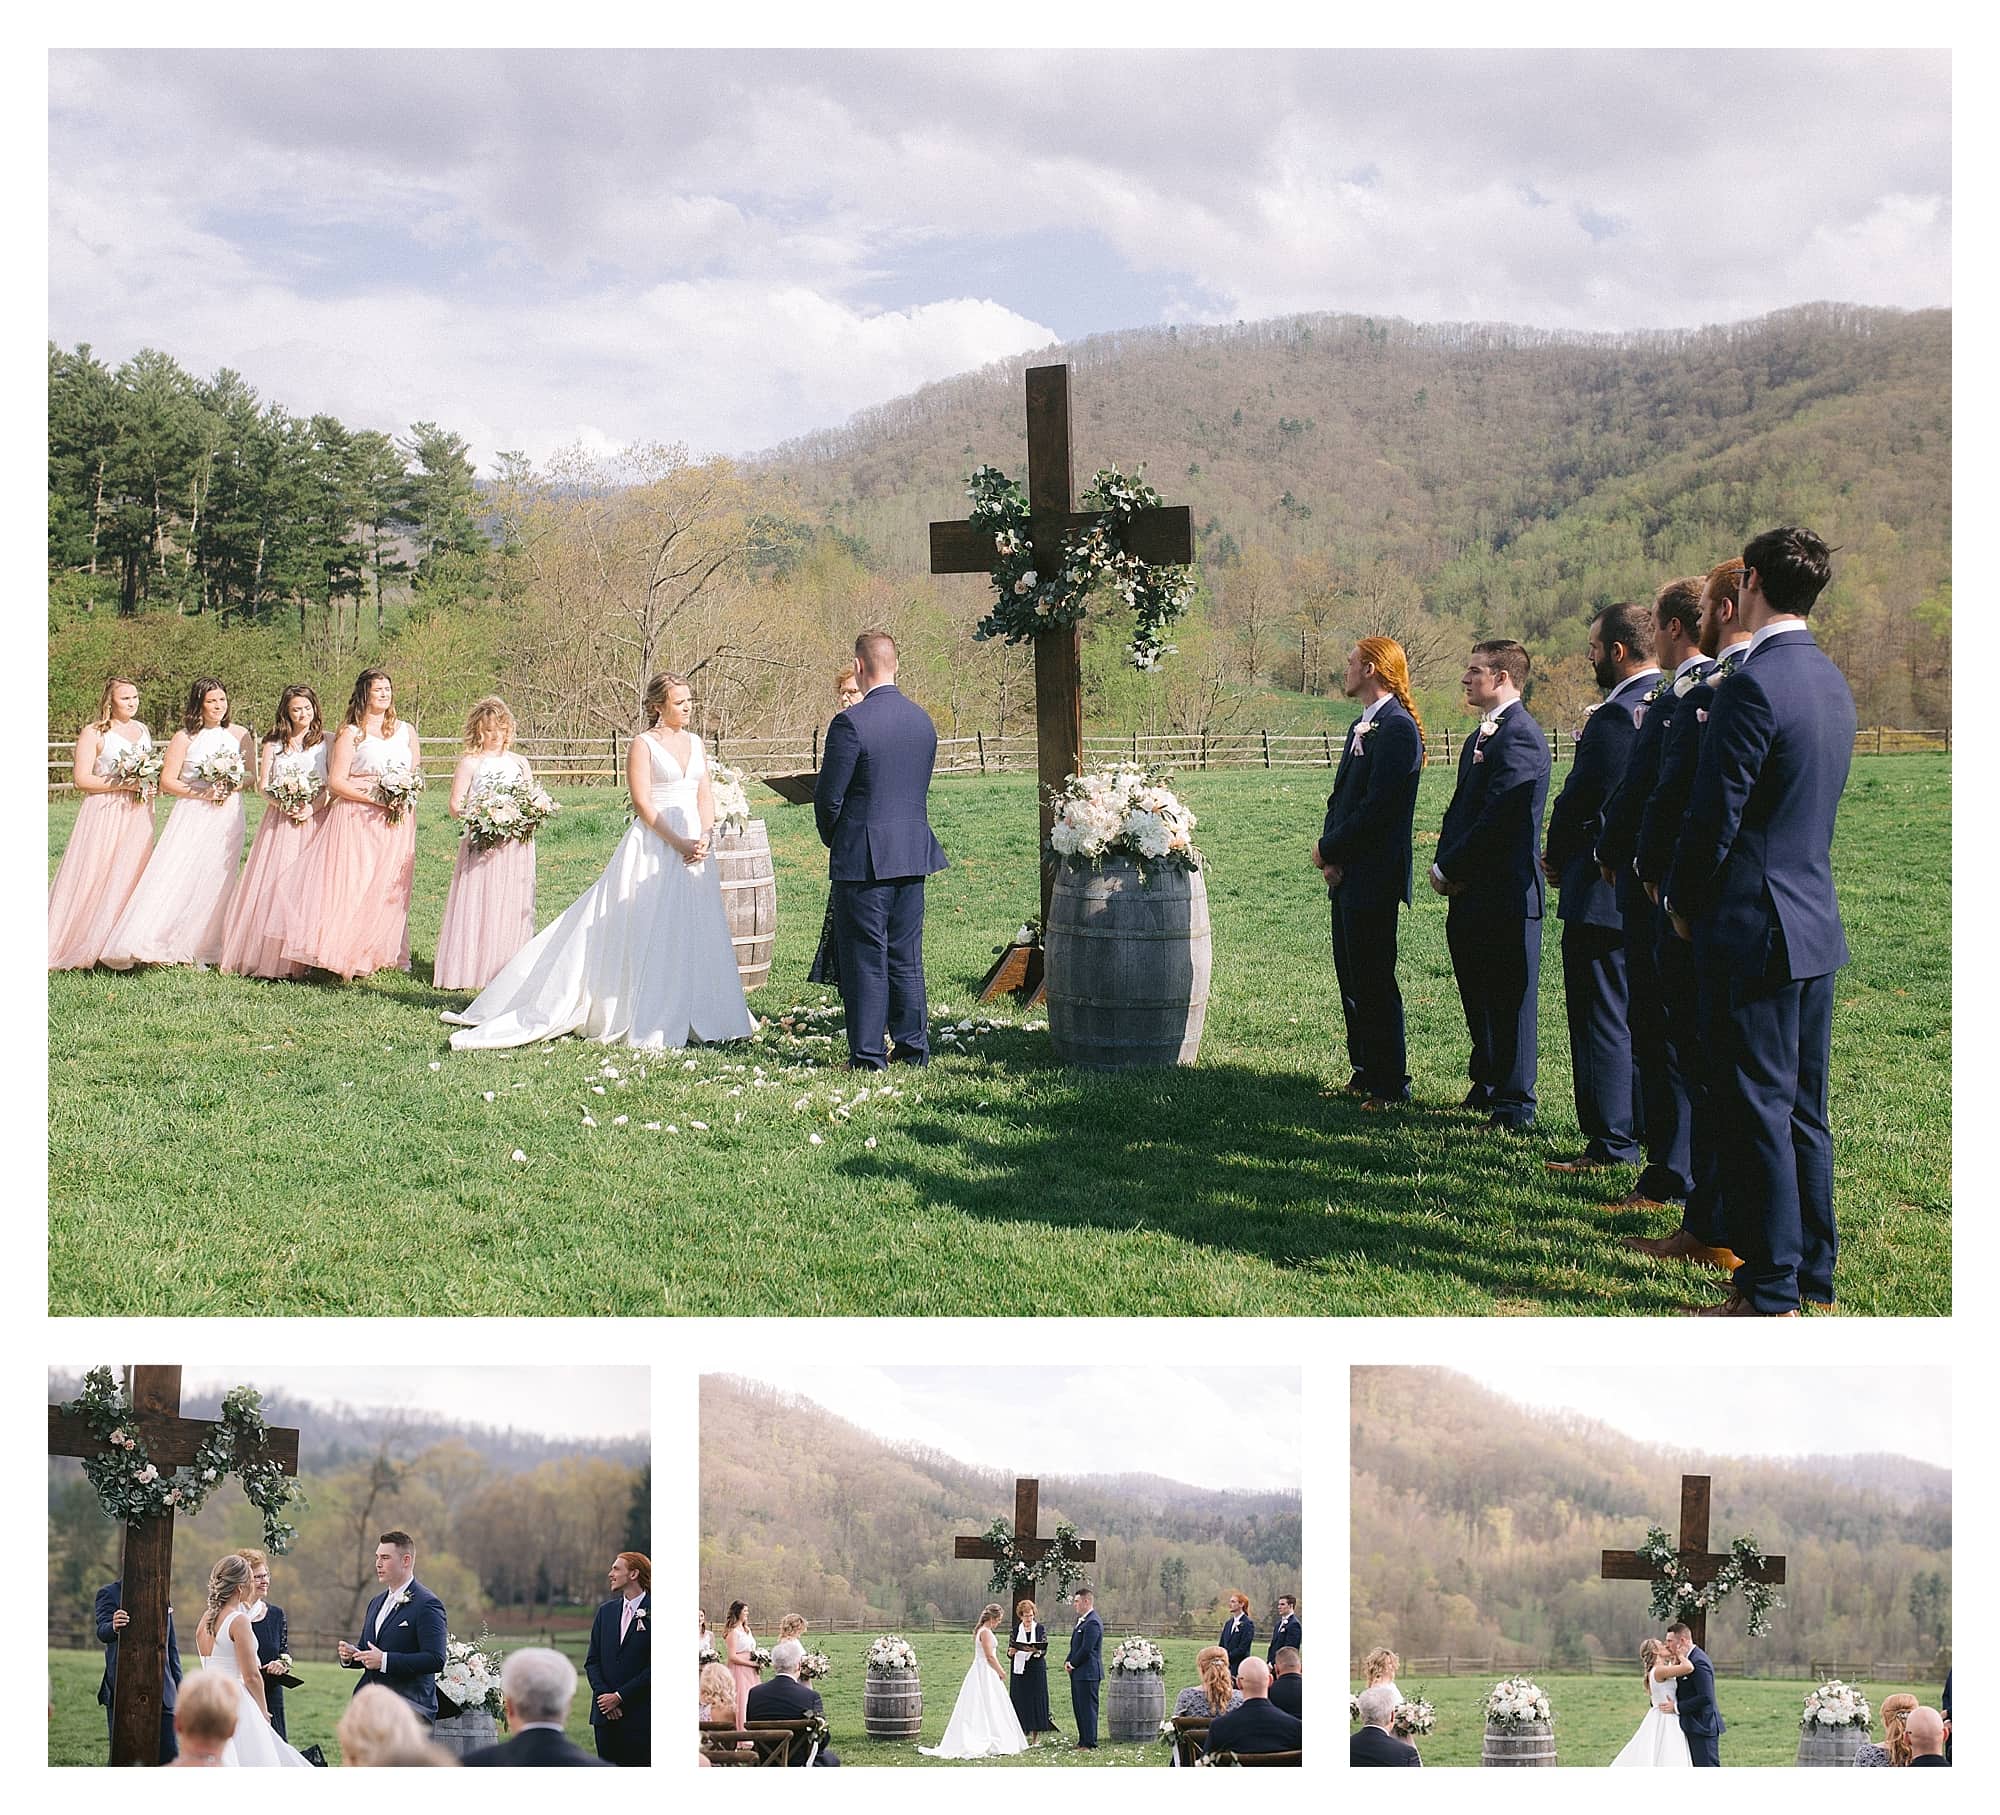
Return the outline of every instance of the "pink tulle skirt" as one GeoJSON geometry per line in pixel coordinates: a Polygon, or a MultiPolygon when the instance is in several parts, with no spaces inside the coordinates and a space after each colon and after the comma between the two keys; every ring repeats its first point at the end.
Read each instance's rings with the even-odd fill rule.
{"type": "Polygon", "coordinates": [[[416,828],[413,809],[392,823],[376,805],[336,799],[326,810],[323,827],[280,886],[281,957],[289,965],[326,970],[346,980],[387,967],[410,969],[408,922],[414,872],[416,828]]]}
{"type": "Polygon", "coordinates": [[[323,828],[326,807],[301,823],[267,801],[224,925],[221,969],[227,972],[275,979],[304,975],[305,966],[287,961],[283,954],[286,887],[323,828]]]}
{"type": "Polygon", "coordinates": [[[433,976],[436,987],[482,990],[534,935],[536,871],[534,840],[513,841],[481,849],[465,836],[459,844],[438,940],[433,976]]]}
{"type": "Polygon", "coordinates": [[[245,816],[241,792],[233,792],[224,799],[178,798],[137,886],[108,938],[100,963],[122,970],[138,965],[215,964],[221,956],[222,929],[242,858],[245,816]]]}
{"type": "Polygon", "coordinates": [[[96,965],[149,860],[154,832],[153,804],[128,792],[88,795],[81,806],[48,896],[48,969],[87,969],[96,965]]]}

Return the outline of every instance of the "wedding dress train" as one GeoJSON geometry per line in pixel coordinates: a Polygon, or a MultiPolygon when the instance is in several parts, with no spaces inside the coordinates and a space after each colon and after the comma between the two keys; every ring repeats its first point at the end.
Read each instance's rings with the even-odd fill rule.
{"type": "Polygon", "coordinates": [[[1015,1713],[1006,1680],[996,1670],[997,1649],[992,1627],[980,1627],[976,1635],[974,1656],[939,1746],[918,1748],[924,1755],[945,1759],[974,1759],[1011,1755],[1028,1750],[1028,1740],[1015,1713]]]}
{"type": "Polygon", "coordinates": [[[1649,1670],[1647,1683],[1651,1704],[1636,1733],[1611,1763],[1615,1767],[1692,1767],[1692,1759],[1688,1741],[1680,1726],[1677,1713],[1670,1711],[1676,1679],[1660,1680],[1649,1670]]]}

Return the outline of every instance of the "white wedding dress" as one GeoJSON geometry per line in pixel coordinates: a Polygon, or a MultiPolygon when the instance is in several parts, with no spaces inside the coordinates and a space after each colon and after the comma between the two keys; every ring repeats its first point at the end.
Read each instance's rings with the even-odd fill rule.
{"type": "Polygon", "coordinates": [[[1028,1750],[1028,1741],[1013,1708],[1007,1681],[996,1671],[997,1647],[992,1627],[981,1627],[976,1631],[974,1656],[939,1746],[918,1748],[924,1755],[945,1759],[975,1759],[1016,1754],[1028,1750]]]}
{"type": "Polygon", "coordinates": [[[248,1610],[239,1603],[224,1616],[214,1636],[212,1653],[200,1658],[204,1669],[229,1677],[235,1684],[240,1698],[236,1731],[224,1747],[223,1765],[233,1767],[310,1767],[310,1762],[275,1733],[242,1677],[237,1660],[232,1633],[236,1621],[248,1618],[248,1610]]]}
{"type": "Polygon", "coordinates": [[[1658,1679],[1649,1670],[1647,1684],[1651,1705],[1636,1733],[1612,1762],[1613,1767],[1693,1767],[1687,1738],[1680,1728],[1677,1714],[1669,1710],[1679,1678],[1658,1679]]]}
{"type": "MultiPolygon", "coordinates": [[[[464,1011],[442,1016],[460,1029],[450,1037],[455,1050],[514,1047],[573,1033],[596,1042],[642,1048],[682,1048],[692,1039],[714,1042],[747,1038],[753,1029],[734,955],[715,858],[691,868],[649,827],[636,820],[627,829],[600,878],[568,909],[518,952],[464,1011]]],[[[699,833],[698,789],[708,763],[700,740],[691,736],[690,765],[684,773],[654,733],[639,738],[650,759],[653,805],[681,837],[699,833]]]]}

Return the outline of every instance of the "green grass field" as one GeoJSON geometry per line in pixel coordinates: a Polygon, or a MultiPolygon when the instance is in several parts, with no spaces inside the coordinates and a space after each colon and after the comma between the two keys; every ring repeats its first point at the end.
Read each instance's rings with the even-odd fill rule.
{"type": "MultiPolygon", "coordinates": [[[[101,1651],[51,1650],[48,1654],[50,1696],[55,1708],[49,1726],[48,1763],[58,1766],[103,1766],[109,1761],[104,1711],[95,1699],[104,1664],[101,1651]]],[[[341,1762],[334,1729],[354,1690],[356,1675],[332,1663],[305,1662],[294,1669],[306,1686],[287,1692],[286,1712],[289,1743],[299,1750],[318,1743],[331,1765],[341,1762]]],[[[567,1727],[568,1737],[595,1755],[588,1720],[588,1687],[579,1674],[579,1689],[567,1727]]],[[[190,1650],[183,1652],[184,1676],[199,1667],[190,1650]]]]}
{"type": "MultiPolygon", "coordinates": [[[[1550,1700],[1559,1761],[1564,1766],[1608,1766],[1638,1728],[1646,1710],[1645,1692],[1636,1664],[1628,1676],[1533,1676],[1550,1700]]],[[[1813,1683],[1802,1681],[1720,1679],[1716,1697],[1727,1727],[1720,1746],[1723,1766],[1789,1766],[1795,1764],[1801,1704],[1813,1683]]],[[[1423,1683],[1413,1677],[1398,1684],[1408,1698],[1429,1698],[1438,1712],[1435,1732],[1418,1742],[1425,1766],[1479,1766],[1483,1742],[1482,1701],[1493,1683],[1485,1678],[1456,1677],[1423,1683]]],[[[1860,1684],[1873,1712],[1884,1696],[1902,1691],[1916,1694],[1926,1705],[1937,1706],[1941,1683],[1860,1684]]],[[[1881,1740],[1879,1718],[1870,1737],[1881,1740]]],[[[1360,1692],[1359,1679],[1350,1683],[1350,1693],[1360,1692]]]]}
{"type": "MultiPolygon", "coordinates": [[[[1307,861],[1329,777],[1318,771],[1206,772],[1182,778],[1207,858],[1216,961],[1200,1065],[1110,1078],[1070,1072],[1052,1062],[1042,1015],[999,1004],[992,1026],[857,1104],[834,1003],[824,1017],[739,1048],[650,1057],[570,1041],[508,1053],[452,1054],[437,1013],[468,999],[427,981],[454,843],[438,791],[422,802],[412,972],[341,984],[271,984],[190,971],[50,977],[50,1308],[53,1315],[764,1314],[1438,1315],[1660,1313],[1719,1294],[1715,1276],[1625,1252],[1618,1235],[1666,1232],[1666,1219],[1600,1211],[1630,1175],[1562,1183],[1540,1162],[1577,1146],[1553,921],[1542,970],[1540,1126],[1528,1139],[1497,1137],[1455,1106],[1465,1087],[1466,1037],[1444,947],[1444,903],[1424,888],[1401,936],[1416,1107],[1372,1116],[1338,1093],[1346,1078],[1323,892],[1307,861]]],[[[1837,858],[1854,961],[1839,983],[1832,1086],[1845,1312],[1949,1315],[1950,785],[1948,758],[1858,760],[1842,813],[1837,858]]],[[[994,948],[1035,905],[1033,785],[1014,776],[940,780],[932,819],[954,866],[932,882],[926,963],[936,1024],[965,1019],[994,948]]],[[[779,940],[760,1014],[822,1001],[804,982],[828,887],[811,815],[757,789],[778,863],[779,940]]],[[[578,792],[541,842],[540,911],[545,923],[595,877],[624,823],[622,794],[578,792]]],[[[1419,859],[1436,837],[1450,778],[1433,770],[1418,807],[1419,859]]],[[[50,807],[51,871],[74,810],[50,807]]]]}

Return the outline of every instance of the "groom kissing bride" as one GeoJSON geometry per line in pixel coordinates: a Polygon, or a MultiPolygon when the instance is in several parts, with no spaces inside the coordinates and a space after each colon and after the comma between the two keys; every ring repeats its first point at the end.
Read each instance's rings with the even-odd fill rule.
{"type": "Polygon", "coordinates": [[[1655,1767],[1720,1766],[1719,1740],[1726,1727],[1717,1705],[1712,1664],[1685,1623],[1675,1622],[1663,1640],[1648,1638],[1640,1650],[1649,1706],[1639,1729],[1611,1764],[1617,1767],[1655,1767]]]}

